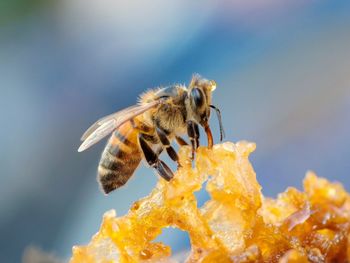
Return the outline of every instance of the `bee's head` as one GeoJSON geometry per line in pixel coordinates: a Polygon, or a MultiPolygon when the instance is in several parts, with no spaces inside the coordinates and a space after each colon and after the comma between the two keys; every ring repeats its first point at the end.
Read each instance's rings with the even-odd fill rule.
{"type": "Polygon", "coordinates": [[[204,127],[208,125],[208,121],[210,116],[210,109],[212,94],[216,87],[216,83],[212,80],[208,80],[203,78],[198,75],[194,75],[189,86],[188,93],[188,100],[187,109],[191,119],[198,123],[204,127]]]}

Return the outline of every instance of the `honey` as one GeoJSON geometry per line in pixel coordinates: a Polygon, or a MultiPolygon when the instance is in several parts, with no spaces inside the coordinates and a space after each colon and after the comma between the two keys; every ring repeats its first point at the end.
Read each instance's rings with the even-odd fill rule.
{"type": "Polygon", "coordinates": [[[304,180],[304,190],[300,191],[294,188],[289,188],[275,199],[267,198],[263,196],[253,168],[248,158],[255,149],[255,143],[241,141],[235,144],[228,142],[214,146],[212,150],[202,146],[197,151],[194,168],[190,162],[191,151],[190,147],[182,147],[179,154],[182,165],[170,182],[160,179],[156,186],[148,196],[135,202],[126,216],[116,217],[114,210],[105,213],[100,230],[87,246],[74,246],[71,262],[173,262],[170,247],[154,240],[161,234],[163,228],[175,227],[187,232],[190,238],[191,246],[187,262],[318,262],[350,262],[350,243],[349,239],[350,221],[350,196],[339,183],[330,183],[326,179],[318,178],[313,172],[308,172],[304,180]],[[210,198],[202,207],[198,207],[194,192],[201,190],[204,181],[210,198]]]}

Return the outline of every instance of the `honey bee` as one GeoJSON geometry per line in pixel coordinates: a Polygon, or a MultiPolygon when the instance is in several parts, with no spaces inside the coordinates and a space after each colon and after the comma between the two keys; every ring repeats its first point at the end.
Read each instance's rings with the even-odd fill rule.
{"type": "Polygon", "coordinates": [[[95,144],[110,133],[112,134],[102,154],[98,168],[98,180],[103,190],[106,194],[124,185],[133,174],[143,157],[150,166],[154,168],[161,177],[168,181],[172,179],[174,175],[171,170],[158,156],[165,149],[170,158],[180,166],[178,155],[170,143],[175,139],[180,146],[189,144],[180,136],[187,134],[192,145],[192,160],[199,145],[199,125],[203,127],[206,133],[209,148],[213,147],[213,139],[211,130],[209,126],[210,108],[216,110],[220,128],[220,142],[224,135],[220,110],[211,104],[212,94],[216,87],[215,81],[205,79],[198,75],[194,75],[188,87],[178,84],[147,91],[141,95],[138,104],[127,108],[102,118],[92,125],[83,135],[81,139],[83,142],[77,151],[82,152],[95,144]]]}

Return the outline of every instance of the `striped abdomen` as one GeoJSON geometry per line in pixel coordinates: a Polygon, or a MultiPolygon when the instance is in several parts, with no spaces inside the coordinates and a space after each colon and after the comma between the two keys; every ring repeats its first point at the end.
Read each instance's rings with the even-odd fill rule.
{"type": "Polygon", "coordinates": [[[108,193],[125,184],[133,174],[142,159],[142,154],[139,147],[138,140],[138,132],[132,126],[130,122],[127,122],[112,134],[102,154],[98,168],[98,179],[105,193],[108,193]]]}

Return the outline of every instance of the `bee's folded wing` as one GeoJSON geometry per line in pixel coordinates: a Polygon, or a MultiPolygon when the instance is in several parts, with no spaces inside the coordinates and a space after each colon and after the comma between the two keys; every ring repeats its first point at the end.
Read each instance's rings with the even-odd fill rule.
{"type": "Polygon", "coordinates": [[[96,122],[85,132],[81,138],[83,142],[79,148],[77,152],[81,152],[87,149],[105,137],[113,131],[129,120],[143,113],[148,110],[157,106],[161,103],[161,100],[157,100],[146,104],[132,106],[112,114],[106,116],[100,119],[96,122]]]}

